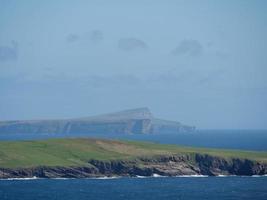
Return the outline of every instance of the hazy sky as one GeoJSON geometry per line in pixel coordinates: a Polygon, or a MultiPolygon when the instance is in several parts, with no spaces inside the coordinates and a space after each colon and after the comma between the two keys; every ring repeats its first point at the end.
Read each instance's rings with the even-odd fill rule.
{"type": "Polygon", "coordinates": [[[202,1],[154,0],[116,1],[86,0],[82,1],[52,0],[38,1],[0,0],[0,120],[79,117],[138,107],[149,107],[157,117],[175,120],[202,128],[216,128],[267,129],[267,1],[247,0],[202,1]]]}

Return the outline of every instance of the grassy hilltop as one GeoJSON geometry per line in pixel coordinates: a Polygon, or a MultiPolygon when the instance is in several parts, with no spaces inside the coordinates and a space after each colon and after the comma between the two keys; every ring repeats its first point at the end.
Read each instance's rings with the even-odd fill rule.
{"type": "Polygon", "coordinates": [[[150,157],[158,155],[170,155],[174,154],[189,155],[194,155],[195,153],[206,154],[226,158],[224,159],[233,158],[248,159],[263,162],[267,162],[267,152],[246,151],[228,150],[215,149],[199,148],[185,147],[173,145],[166,145],[147,142],[127,141],[121,141],[98,139],[92,139],[81,138],[77,139],[55,139],[31,141],[0,141],[0,167],[5,168],[30,167],[41,166],[87,166],[90,159],[105,160],[110,160],[133,159],[137,157],[150,157]]]}

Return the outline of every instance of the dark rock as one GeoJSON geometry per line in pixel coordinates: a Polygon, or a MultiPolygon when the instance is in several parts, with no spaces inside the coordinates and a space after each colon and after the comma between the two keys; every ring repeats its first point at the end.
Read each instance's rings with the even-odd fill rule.
{"type": "Polygon", "coordinates": [[[14,169],[8,168],[0,168],[0,178],[25,178],[29,177],[52,178],[82,178],[108,176],[151,176],[154,174],[158,174],[164,176],[193,175],[207,175],[214,176],[222,174],[223,175],[245,175],[249,176],[254,175],[262,175],[267,174],[267,164],[245,159],[226,159],[219,157],[209,156],[211,155],[196,154],[195,156],[183,155],[157,156],[148,158],[137,158],[133,160],[111,160],[107,161],[95,160],[90,160],[87,166],[82,167],[78,166],[66,167],[56,167],[43,166],[28,168],[18,168],[14,169]]]}

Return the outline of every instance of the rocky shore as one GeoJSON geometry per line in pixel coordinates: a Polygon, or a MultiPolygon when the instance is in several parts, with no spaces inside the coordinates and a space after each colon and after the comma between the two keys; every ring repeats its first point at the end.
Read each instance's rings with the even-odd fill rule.
{"type": "Polygon", "coordinates": [[[0,168],[0,179],[15,178],[28,178],[32,177],[43,178],[88,178],[92,177],[115,176],[135,177],[136,176],[152,176],[155,174],[165,176],[194,175],[206,175],[210,176],[225,175],[240,175],[244,176],[261,175],[267,174],[267,164],[265,163],[245,159],[233,158],[228,159],[212,156],[205,154],[195,154],[194,156],[186,155],[181,155],[144,157],[128,160],[114,160],[104,161],[93,159],[88,161],[88,166],[82,166],[63,167],[59,166],[43,166],[24,168],[0,168]]]}

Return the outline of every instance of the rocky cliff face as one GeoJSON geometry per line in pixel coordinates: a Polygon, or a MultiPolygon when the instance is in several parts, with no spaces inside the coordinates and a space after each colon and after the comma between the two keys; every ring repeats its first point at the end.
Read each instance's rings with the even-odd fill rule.
{"type": "Polygon", "coordinates": [[[255,175],[262,175],[267,174],[267,164],[249,160],[235,159],[226,159],[218,157],[208,156],[210,155],[195,154],[197,155],[183,155],[161,156],[146,158],[137,158],[133,160],[113,160],[109,161],[91,160],[88,162],[88,166],[82,167],[75,166],[73,167],[47,167],[19,168],[16,169],[0,168],[0,178],[25,178],[29,177],[52,178],[84,178],[108,176],[152,176],[155,174],[166,176],[193,175],[207,175],[211,176],[222,175],[244,175],[248,176],[255,175]]]}
{"type": "Polygon", "coordinates": [[[92,117],[64,120],[43,120],[21,121],[4,121],[0,122],[0,134],[70,134],[96,134],[98,133],[103,134],[107,133],[124,134],[133,134],[168,133],[176,133],[193,131],[195,127],[183,125],[178,122],[156,119],[147,108],[140,108],[138,109],[128,110],[120,112],[103,115],[92,117]]]}

